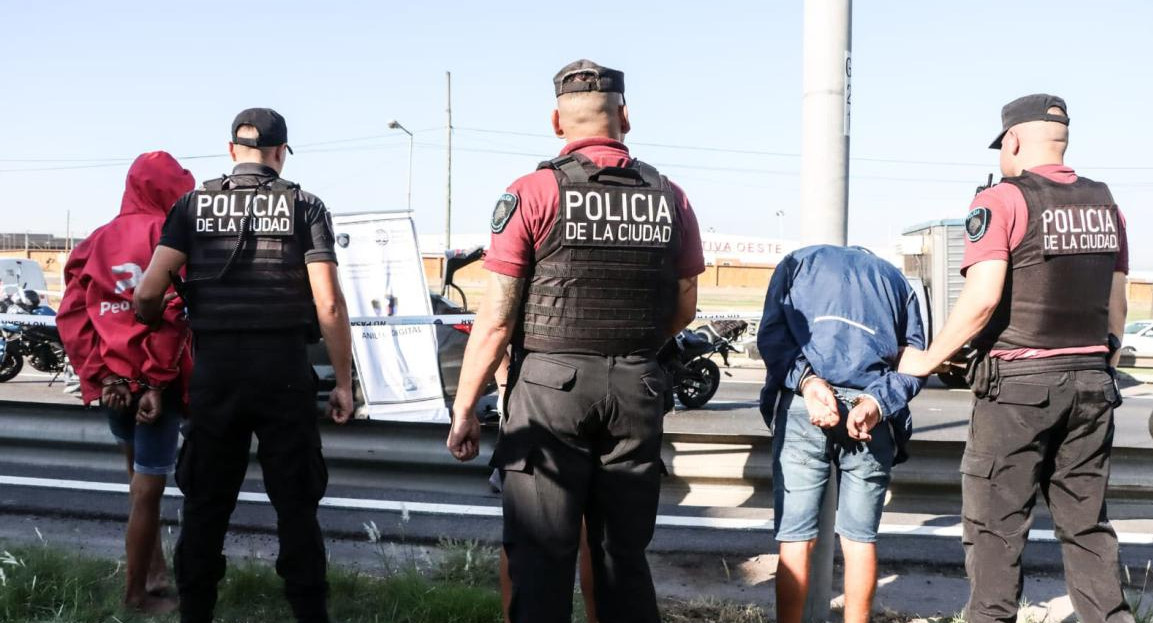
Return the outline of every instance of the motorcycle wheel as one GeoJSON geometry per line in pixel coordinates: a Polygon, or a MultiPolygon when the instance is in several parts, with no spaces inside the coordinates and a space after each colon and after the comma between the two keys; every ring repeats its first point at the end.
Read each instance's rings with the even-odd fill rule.
{"type": "Polygon", "coordinates": [[[23,358],[17,355],[10,353],[6,353],[3,361],[0,365],[0,382],[6,382],[16,377],[22,370],[24,363],[23,358]]]}
{"type": "Polygon", "coordinates": [[[676,390],[676,395],[683,406],[690,409],[703,407],[717,392],[720,382],[720,374],[719,367],[710,359],[701,358],[690,362],[685,366],[689,376],[695,377],[699,375],[700,379],[692,378],[683,378],[676,390]]]}

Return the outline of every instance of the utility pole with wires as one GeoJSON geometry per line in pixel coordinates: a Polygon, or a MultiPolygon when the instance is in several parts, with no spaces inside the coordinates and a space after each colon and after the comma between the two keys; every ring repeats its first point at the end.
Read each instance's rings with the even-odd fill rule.
{"type": "MultiPolygon", "coordinates": [[[[446,127],[447,149],[447,169],[445,245],[446,254],[451,248],[452,212],[452,138],[453,134],[452,115],[451,72],[446,70],[447,92],[447,123],[446,127]]],[[[447,261],[445,261],[444,267],[447,268],[447,261]]]]}
{"type": "MultiPolygon", "coordinates": [[[[845,245],[847,241],[851,76],[851,0],[805,0],[803,23],[803,76],[801,190],[802,241],[804,245],[821,244],[845,245]]],[[[818,539],[810,557],[809,588],[802,619],[808,623],[824,622],[830,620],[835,536],[834,529],[838,492],[836,466],[831,466],[820,515],[818,539]]]]}

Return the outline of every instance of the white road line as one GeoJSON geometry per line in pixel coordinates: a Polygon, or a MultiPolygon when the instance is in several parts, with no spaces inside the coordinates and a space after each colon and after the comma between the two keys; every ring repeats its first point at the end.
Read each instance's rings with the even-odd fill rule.
{"type": "MultiPolygon", "coordinates": [[[[321,507],[352,510],[370,510],[442,515],[482,517],[500,517],[502,513],[500,506],[450,504],[347,498],[325,497],[320,502],[321,507]]],[[[657,515],[657,526],[772,532],[774,522],[770,519],[706,517],[671,515],[657,515]]],[[[7,476],[0,476],[0,485],[108,493],[128,493],[129,487],[125,484],[87,481],[7,476]]],[[[961,525],[929,526],[882,524],[879,529],[880,534],[947,538],[954,539],[961,537],[961,525]]],[[[1119,543],[1127,545],[1153,545],[1153,534],[1129,533],[1118,533],[1119,543]]],[[[1057,540],[1053,530],[1030,530],[1029,541],[1053,542],[1057,540]]],[[[269,500],[266,494],[242,492],[237,499],[243,502],[267,504],[269,500]]],[[[177,488],[167,487],[164,496],[178,498],[183,496],[177,488]]]]}

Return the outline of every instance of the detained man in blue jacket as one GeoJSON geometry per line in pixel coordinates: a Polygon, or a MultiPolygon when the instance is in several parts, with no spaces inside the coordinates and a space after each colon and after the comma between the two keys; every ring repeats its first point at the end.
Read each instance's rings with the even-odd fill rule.
{"type": "Polygon", "coordinates": [[[809,558],[817,537],[820,508],[832,464],[838,465],[840,485],[836,524],[845,563],[845,623],[867,623],[876,586],[876,537],[892,466],[906,459],[905,446],[912,432],[908,402],[922,389],[925,380],[896,373],[903,347],[923,348],[925,338],[916,295],[896,267],[860,247],[810,246],[791,253],[778,264],[769,285],[757,342],[768,372],[759,407],[768,424],[774,428],[774,493],[775,537],[779,544],[779,562],[776,582],[778,623],[800,623],[808,588],[809,558]]]}

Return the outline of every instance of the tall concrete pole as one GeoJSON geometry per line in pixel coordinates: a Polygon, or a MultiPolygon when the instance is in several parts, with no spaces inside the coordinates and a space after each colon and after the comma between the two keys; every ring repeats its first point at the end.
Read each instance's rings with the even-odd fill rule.
{"type": "Polygon", "coordinates": [[[801,209],[802,239],[805,244],[845,244],[847,235],[849,132],[850,128],[851,22],[851,0],[805,0],[804,9],[802,142],[801,177],[801,209]]]}
{"type": "Polygon", "coordinates": [[[446,71],[447,93],[447,107],[446,111],[447,115],[446,135],[447,147],[447,173],[446,206],[445,241],[445,251],[447,252],[451,247],[452,215],[452,136],[453,132],[452,117],[451,72],[446,71]]]}
{"type": "MultiPolygon", "coordinates": [[[[845,245],[847,240],[848,194],[848,163],[851,111],[851,0],[805,0],[803,35],[803,90],[801,188],[801,220],[803,245],[824,244],[845,245]]],[[[829,621],[835,540],[834,527],[838,493],[836,468],[832,466],[822,506],[818,541],[811,558],[808,595],[803,619],[809,623],[829,621]]]]}

